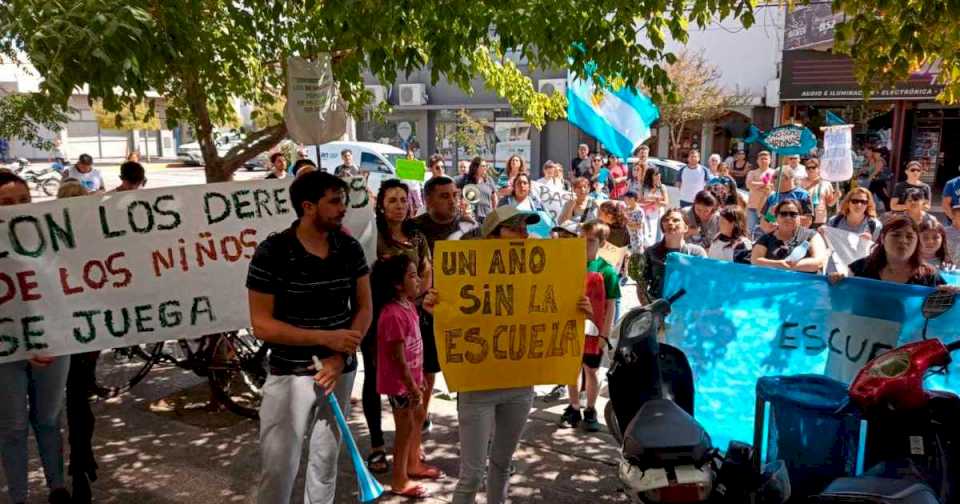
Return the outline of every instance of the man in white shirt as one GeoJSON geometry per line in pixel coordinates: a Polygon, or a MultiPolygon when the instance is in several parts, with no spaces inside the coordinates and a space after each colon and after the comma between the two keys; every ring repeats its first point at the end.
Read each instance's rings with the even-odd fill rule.
{"type": "Polygon", "coordinates": [[[700,153],[695,148],[688,152],[687,166],[681,169],[678,182],[678,186],[680,193],[680,208],[692,206],[697,193],[701,192],[705,187],[707,182],[712,176],[707,168],[700,164],[700,153]]]}
{"type": "Polygon", "coordinates": [[[77,163],[69,167],[64,173],[64,180],[71,178],[78,180],[89,193],[105,191],[104,185],[101,173],[97,169],[93,167],[93,160],[91,156],[87,154],[81,154],[78,159],[77,163]]]}
{"type": "Polygon", "coordinates": [[[807,177],[806,167],[800,162],[800,155],[789,155],[785,157],[786,165],[793,171],[795,182],[799,184],[801,180],[806,179],[807,177]]]}

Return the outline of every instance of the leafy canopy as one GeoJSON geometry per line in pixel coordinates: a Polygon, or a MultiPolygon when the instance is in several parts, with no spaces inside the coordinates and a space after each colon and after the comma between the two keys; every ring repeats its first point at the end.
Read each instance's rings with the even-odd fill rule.
{"type": "Polygon", "coordinates": [[[834,11],[845,14],[845,20],[836,26],[835,47],[839,52],[847,54],[854,60],[856,77],[865,89],[873,91],[907,79],[911,73],[921,69],[939,66],[939,82],[946,86],[938,99],[949,104],[960,102],[960,30],[956,29],[960,21],[960,3],[955,0],[833,0],[834,11]]]}
{"type": "MultiPolygon", "coordinates": [[[[429,0],[175,0],[7,0],[0,5],[0,49],[9,56],[27,58],[45,79],[34,112],[42,112],[41,101],[49,108],[65,110],[68,97],[81,86],[88,86],[90,99],[101,101],[105,110],[115,112],[144,100],[149,90],[167,98],[165,113],[168,123],[187,122],[195,127],[208,164],[217,166],[227,177],[243,162],[275,144],[287,133],[282,122],[265,125],[221,160],[212,146],[213,125],[227,121],[235,98],[251,104],[255,110],[275,111],[284,92],[286,56],[334,55],[333,73],[352,112],[358,115],[371,97],[362,84],[366,72],[385,84],[418,69],[429,68],[433,83],[443,78],[471,91],[471,81],[480,76],[486,86],[508,99],[515,111],[536,127],[564,114],[564,97],[542,95],[510,55],[520,55],[532,69],[570,68],[581,74],[587,61],[595,62],[599,74],[638,84],[654,93],[654,99],[677,99],[659,62],[674,60],[664,47],[667,36],[685,43],[690,22],[703,26],[717,18],[738,17],[746,26],[752,25],[755,0],[515,0],[510,2],[429,0]]],[[[208,179],[217,177],[208,167],[208,179]]]]}

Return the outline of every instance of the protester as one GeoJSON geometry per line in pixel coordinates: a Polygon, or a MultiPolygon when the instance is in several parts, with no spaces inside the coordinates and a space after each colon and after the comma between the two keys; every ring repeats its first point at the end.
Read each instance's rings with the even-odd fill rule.
{"type": "Polygon", "coordinates": [[[145,186],[147,181],[144,168],[140,163],[132,161],[127,161],[120,166],[120,176],[121,184],[114,191],[119,192],[142,189],[145,186]]]}
{"type": "Polygon", "coordinates": [[[614,163],[620,163],[614,156],[608,156],[606,163],[602,164],[593,179],[593,188],[594,192],[602,193],[608,197],[609,197],[609,192],[612,186],[611,167],[614,163]]]}
{"type": "Polygon", "coordinates": [[[598,221],[609,227],[609,233],[606,241],[616,247],[627,247],[631,245],[630,233],[624,209],[620,202],[612,201],[605,201],[600,206],[598,217],[598,221]]]}
{"type": "Polygon", "coordinates": [[[747,188],[746,182],[746,178],[748,174],[753,168],[747,159],[746,153],[744,150],[738,149],[735,153],[732,163],[729,164],[731,174],[739,187],[747,188]]]}
{"type": "MultiPolygon", "coordinates": [[[[867,257],[855,261],[848,266],[852,276],[868,278],[891,282],[934,287],[947,284],[935,268],[925,263],[921,258],[919,231],[917,224],[903,214],[896,214],[887,220],[878,240],[878,244],[867,257]]],[[[836,272],[829,275],[830,281],[834,283],[845,277],[844,273],[836,272]]]]}
{"type": "Polygon", "coordinates": [[[91,193],[104,191],[105,187],[100,171],[93,166],[93,158],[87,154],[81,154],[75,164],[67,168],[63,174],[63,179],[72,178],[79,180],[82,185],[91,193]]]}
{"type": "Polygon", "coordinates": [[[559,223],[564,223],[568,221],[573,221],[577,223],[582,223],[596,219],[598,213],[599,207],[596,199],[590,196],[590,181],[586,178],[580,177],[574,180],[573,185],[574,198],[566,203],[558,219],[559,223]]]}
{"type": "Polygon", "coordinates": [[[139,150],[131,150],[127,155],[125,159],[125,161],[130,162],[134,162],[139,163],[140,159],[140,154],[139,150]]]}
{"type": "Polygon", "coordinates": [[[826,263],[827,255],[825,243],[820,235],[815,231],[801,226],[798,222],[801,212],[801,205],[797,200],[787,199],[777,203],[773,210],[777,218],[775,229],[761,237],[753,246],[750,262],[755,265],[809,273],[818,273],[826,263]]]}
{"type": "MultiPolygon", "coordinates": [[[[491,504],[502,504],[507,500],[510,464],[523,432],[534,398],[533,386],[515,388],[460,392],[457,400],[460,447],[460,475],[451,501],[455,504],[467,504],[475,502],[477,493],[486,480],[486,503],[491,504]]],[[[478,238],[524,239],[528,238],[527,225],[539,223],[539,215],[518,210],[512,207],[500,207],[490,213],[483,224],[478,238]]],[[[438,302],[449,302],[439,298],[437,291],[431,291],[424,302],[424,308],[431,312],[438,302]]],[[[590,301],[584,295],[577,307],[588,316],[593,315],[590,301]]]]}
{"type": "Polygon", "coordinates": [[[907,163],[906,168],[906,180],[896,184],[891,195],[890,204],[890,210],[895,211],[907,211],[906,198],[906,193],[912,189],[919,190],[924,193],[927,204],[926,210],[929,210],[929,204],[932,199],[932,191],[929,185],[920,180],[923,169],[919,161],[914,160],[907,163]]]}
{"type": "Polygon", "coordinates": [[[428,170],[427,177],[428,181],[431,178],[445,176],[445,164],[442,155],[438,154],[433,154],[429,159],[427,165],[428,170]]]}
{"type": "Polygon", "coordinates": [[[719,219],[717,212],[720,203],[711,192],[705,190],[695,194],[693,206],[681,209],[687,228],[685,238],[690,243],[707,249],[719,229],[719,219]]]}
{"type": "Polygon", "coordinates": [[[942,207],[948,219],[954,222],[960,220],[960,175],[947,181],[944,187],[942,195],[942,207]]]}
{"type": "Polygon", "coordinates": [[[457,162],[457,175],[456,173],[457,178],[461,178],[467,175],[469,171],[470,163],[468,160],[462,159],[457,162]]]}
{"type": "Polygon", "coordinates": [[[298,160],[292,165],[291,172],[295,177],[299,177],[307,173],[317,171],[317,168],[315,164],[311,159],[303,158],[298,160]]]}
{"type": "Polygon", "coordinates": [[[936,268],[941,271],[947,271],[955,269],[955,265],[952,260],[952,257],[948,250],[948,242],[945,229],[941,223],[935,219],[921,222],[918,226],[920,246],[921,258],[924,262],[936,268]]]}
{"type": "Polygon", "coordinates": [[[760,229],[766,233],[770,233],[775,228],[776,216],[773,210],[780,202],[788,200],[797,201],[801,212],[801,218],[798,224],[806,228],[812,220],[813,210],[809,194],[805,190],[795,187],[795,173],[788,167],[782,167],[774,173],[772,177],[778,191],[768,196],[761,210],[760,229]]]}
{"type": "MultiPolygon", "coordinates": [[[[413,227],[426,238],[432,258],[434,246],[437,241],[444,240],[463,234],[476,226],[476,222],[463,215],[461,211],[461,194],[452,178],[444,176],[432,178],[425,183],[424,188],[426,212],[412,219],[413,227]]],[[[427,373],[436,372],[427,369],[427,373]]],[[[429,354],[426,360],[429,365],[429,354]]]]}
{"type": "Polygon", "coordinates": [[[877,199],[883,203],[883,207],[886,211],[891,209],[891,202],[888,190],[887,183],[891,175],[888,170],[886,161],[879,147],[869,147],[865,149],[866,159],[866,186],[877,199]]]}
{"type": "Polygon", "coordinates": [[[722,206],[735,205],[740,205],[740,200],[736,182],[729,174],[729,169],[727,163],[719,162],[715,169],[715,176],[710,179],[707,184],[707,189],[713,193],[722,206]]]}
{"type": "Polygon", "coordinates": [[[424,397],[430,395],[431,390],[426,388],[423,369],[423,350],[418,311],[414,303],[420,293],[420,278],[417,264],[409,255],[400,254],[376,261],[372,275],[375,306],[379,314],[377,320],[376,388],[378,393],[387,395],[393,412],[396,429],[394,441],[394,463],[391,493],[405,497],[424,498],[428,495],[424,487],[413,483],[411,479],[436,479],[442,475],[437,468],[426,465],[420,460],[421,426],[425,418],[424,397]]]}
{"type": "Polygon", "coordinates": [[[838,214],[827,220],[827,226],[858,234],[863,239],[870,241],[878,241],[882,228],[882,223],[877,217],[877,212],[874,199],[869,191],[862,187],[856,187],[849,192],[840,203],[840,209],[838,214]]]}
{"type": "Polygon", "coordinates": [[[568,396],[569,404],[561,416],[560,427],[576,428],[581,425],[586,432],[597,432],[601,430],[595,407],[599,391],[598,371],[602,357],[600,337],[609,338],[613,325],[616,301],[620,299],[620,278],[613,265],[598,255],[601,246],[608,239],[609,229],[604,223],[588,222],[581,227],[581,236],[586,237],[587,249],[587,274],[599,274],[602,279],[603,292],[592,296],[589,287],[587,297],[591,300],[593,311],[592,319],[599,329],[599,336],[586,336],[582,362],[583,379],[587,402],[586,408],[581,415],[579,379],[568,386],[568,396]]]}
{"type": "Polygon", "coordinates": [[[628,183],[628,192],[633,192],[638,195],[642,192],[643,182],[647,169],[646,163],[637,162],[630,168],[630,175],[628,183]]]}
{"type": "Polygon", "coordinates": [[[270,157],[270,172],[264,179],[282,179],[286,177],[288,173],[287,168],[287,160],[281,152],[275,152],[270,157]]]}
{"type": "MultiPolygon", "coordinates": [[[[4,405],[0,410],[0,453],[7,482],[8,495],[11,503],[26,503],[28,495],[28,430],[31,426],[35,436],[47,486],[50,491],[48,501],[53,504],[71,503],[71,497],[65,483],[63,442],[60,427],[60,415],[63,410],[70,360],[68,356],[52,357],[36,352],[31,352],[30,359],[0,364],[0,402],[4,405]]],[[[31,203],[29,187],[23,179],[9,171],[0,171],[0,206],[31,203]]]]}
{"type": "Polygon", "coordinates": [[[772,182],[775,172],[770,169],[771,155],[768,151],[760,151],[757,157],[757,167],[749,171],[746,177],[746,186],[749,192],[747,208],[747,224],[750,236],[754,234],[759,226],[761,217],[762,209],[769,195],[772,191],[772,182]]]}
{"type": "Polygon", "coordinates": [[[554,192],[569,191],[571,186],[568,180],[563,176],[562,167],[559,163],[549,160],[544,163],[542,170],[543,177],[538,180],[538,183],[547,187],[554,192]]]}
{"type": "Polygon", "coordinates": [[[340,178],[321,172],[311,172],[296,178],[290,188],[290,198],[298,219],[287,230],[271,235],[259,244],[249,267],[247,284],[253,333],[269,348],[269,374],[262,388],[263,397],[260,408],[260,437],[261,473],[257,502],[268,504],[290,501],[299,468],[304,438],[310,431],[304,502],[332,503],[335,496],[340,435],[332,412],[324,396],[332,392],[345,414],[349,414],[349,399],[356,367],[354,352],[371,323],[372,306],[369,271],[362,247],[356,240],[341,231],[347,203],[347,184],[340,178]],[[315,356],[323,363],[322,369],[315,369],[312,362],[315,356]]]}
{"type": "Polygon", "coordinates": [[[56,198],[59,199],[82,196],[89,194],[87,190],[83,186],[77,179],[68,178],[62,181],[57,192],[56,198]]]}
{"type": "Polygon", "coordinates": [[[810,196],[813,209],[812,223],[811,228],[816,229],[825,224],[829,216],[829,209],[837,204],[840,195],[830,182],[823,180],[820,175],[820,164],[818,159],[814,158],[810,158],[805,162],[807,176],[802,182],[802,187],[810,196]]]}
{"type": "Polygon", "coordinates": [[[710,174],[710,178],[717,176],[717,170],[719,166],[723,161],[721,155],[714,153],[709,156],[707,162],[707,167],[710,174]]]}
{"type": "Polygon", "coordinates": [[[502,199],[510,195],[513,190],[512,184],[517,176],[527,172],[524,160],[519,155],[511,155],[506,162],[505,168],[499,177],[497,182],[498,188],[497,197],[502,199]]]}
{"type": "Polygon", "coordinates": [[[735,206],[727,206],[719,211],[719,231],[711,243],[707,252],[709,257],[720,260],[742,262],[749,262],[749,257],[753,245],[752,241],[748,238],[745,214],[743,210],[735,206]]]}
{"type": "Polygon", "coordinates": [[[803,180],[807,178],[806,167],[800,162],[801,160],[800,155],[786,155],[784,159],[787,163],[782,167],[789,168],[793,174],[794,180],[797,185],[801,184],[803,180]]]}
{"type": "Polygon", "coordinates": [[[680,195],[680,200],[679,204],[681,208],[692,206],[695,196],[700,192],[705,189],[707,181],[712,177],[707,168],[699,164],[700,158],[699,150],[691,149],[688,154],[687,165],[681,169],[678,179],[680,195]]]}
{"type": "Polygon", "coordinates": [[[592,165],[594,158],[590,156],[590,150],[588,144],[580,144],[577,149],[577,155],[570,162],[571,175],[573,179],[584,177],[590,180],[595,174],[595,170],[592,169],[592,165]]]}
{"type": "Polygon", "coordinates": [[[640,203],[645,215],[643,247],[649,247],[661,239],[660,220],[663,211],[669,207],[670,202],[668,193],[661,183],[662,176],[660,171],[655,167],[646,171],[644,175],[643,185],[639,193],[640,203]]]}
{"type": "MultiPolygon", "coordinates": [[[[424,292],[429,288],[432,276],[431,253],[427,238],[417,230],[413,221],[409,219],[408,186],[398,179],[387,179],[381,185],[377,195],[375,208],[377,229],[377,260],[384,260],[396,255],[404,255],[410,258],[417,267],[420,278],[419,284],[424,292]]],[[[373,472],[384,472],[386,468],[384,441],[381,419],[381,399],[376,379],[379,351],[377,347],[379,327],[374,323],[361,342],[361,354],[364,360],[364,382],[362,392],[362,404],[371,439],[371,451],[367,458],[368,465],[373,472]]],[[[379,313],[374,312],[373,317],[374,322],[379,320],[379,313]]],[[[429,401],[425,397],[424,404],[429,401]]]]}
{"type": "Polygon", "coordinates": [[[348,149],[343,149],[341,152],[341,157],[342,163],[336,167],[334,173],[336,177],[347,178],[361,175],[360,174],[360,170],[354,163],[352,150],[348,149]]]}
{"type": "Polygon", "coordinates": [[[481,157],[477,156],[471,161],[469,170],[464,180],[464,188],[468,185],[472,185],[476,193],[476,201],[473,205],[473,213],[478,222],[482,222],[491,211],[496,207],[498,202],[497,191],[495,183],[488,173],[488,167],[486,163],[481,157]]]}
{"type": "Polygon", "coordinates": [[[617,156],[610,156],[608,159],[608,168],[610,172],[610,198],[616,200],[622,199],[623,194],[627,192],[629,184],[629,175],[626,167],[617,156]]]}
{"type": "Polygon", "coordinates": [[[624,206],[623,210],[625,215],[630,239],[630,249],[632,253],[639,253],[643,251],[645,234],[644,226],[647,220],[645,212],[639,203],[638,195],[632,191],[628,191],[624,196],[624,206]]]}
{"type": "Polygon", "coordinates": [[[678,209],[668,209],[658,223],[664,238],[653,246],[646,249],[644,253],[646,266],[643,272],[645,288],[645,292],[637,292],[640,299],[651,301],[662,297],[666,270],[666,258],[669,253],[674,252],[694,256],[707,257],[707,253],[701,246],[685,242],[685,236],[688,231],[683,212],[678,209]]]}
{"type": "Polygon", "coordinates": [[[509,185],[511,192],[502,198],[498,206],[511,206],[524,211],[539,212],[545,211],[539,199],[536,195],[531,193],[531,184],[529,176],[524,173],[520,173],[513,179],[509,185]]]}
{"type": "Polygon", "coordinates": [[[930,205],[925,193],[919,189],[911,188],[905,191],[905,203],[906,209],[904,213],[913,220],[918,226],[929,220],[936,220],[936,218],[927,211],[930,205]]]}
{"type": "Polygon", "coordinates": [[[955,265],[960,265],[960,219],[954,219],[945,229],[947,247],[951,254],[951,262],[955,265]]]}

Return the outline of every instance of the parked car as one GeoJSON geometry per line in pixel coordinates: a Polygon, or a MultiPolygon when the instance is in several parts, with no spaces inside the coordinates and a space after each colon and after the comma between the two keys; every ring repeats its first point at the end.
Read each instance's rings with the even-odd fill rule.
{"type": "MultiPolygon", "coordinates": [[[[195,166],[201,166],[204,162],[199,142],[197,141],[180,145],[177,150],[177,157],[185,164],[195,166]]],[[[215,139],[216,147],[218,155],[223,156],[232,148],[242,142],[244,137],[241,133],[231,131],[217,135],[215,139]]],[[[258,155],[244,164],[244,167],[249,171],[257,169],[264,170],[269,169],[269,154],[265,152],[258,155]]]]}

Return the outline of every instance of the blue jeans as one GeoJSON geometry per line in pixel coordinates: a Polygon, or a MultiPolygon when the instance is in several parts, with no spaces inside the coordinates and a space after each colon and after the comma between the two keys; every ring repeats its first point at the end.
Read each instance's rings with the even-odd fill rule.
{"type": "Polygon", "coordinates": [[[63,446],[60,420],[64,405],[70,356],[63,356],[55,359],[53,363],[43,368],[31,366],[27,360],[0,364],[0,421],[0,452],[8,486],[9,497],[13,503],[26,502],[28,486],[28,425],[33,428],[48,488],[52,489],[65,488],[63,446]]]}
{"type": "Polygon", "coordinates": [[[759,210],[755,209],[747,209],[746,217],[747,221],[747,235],[751,238],[755,236],[755,231],[759,225],[760,219],[759,210]]]}

